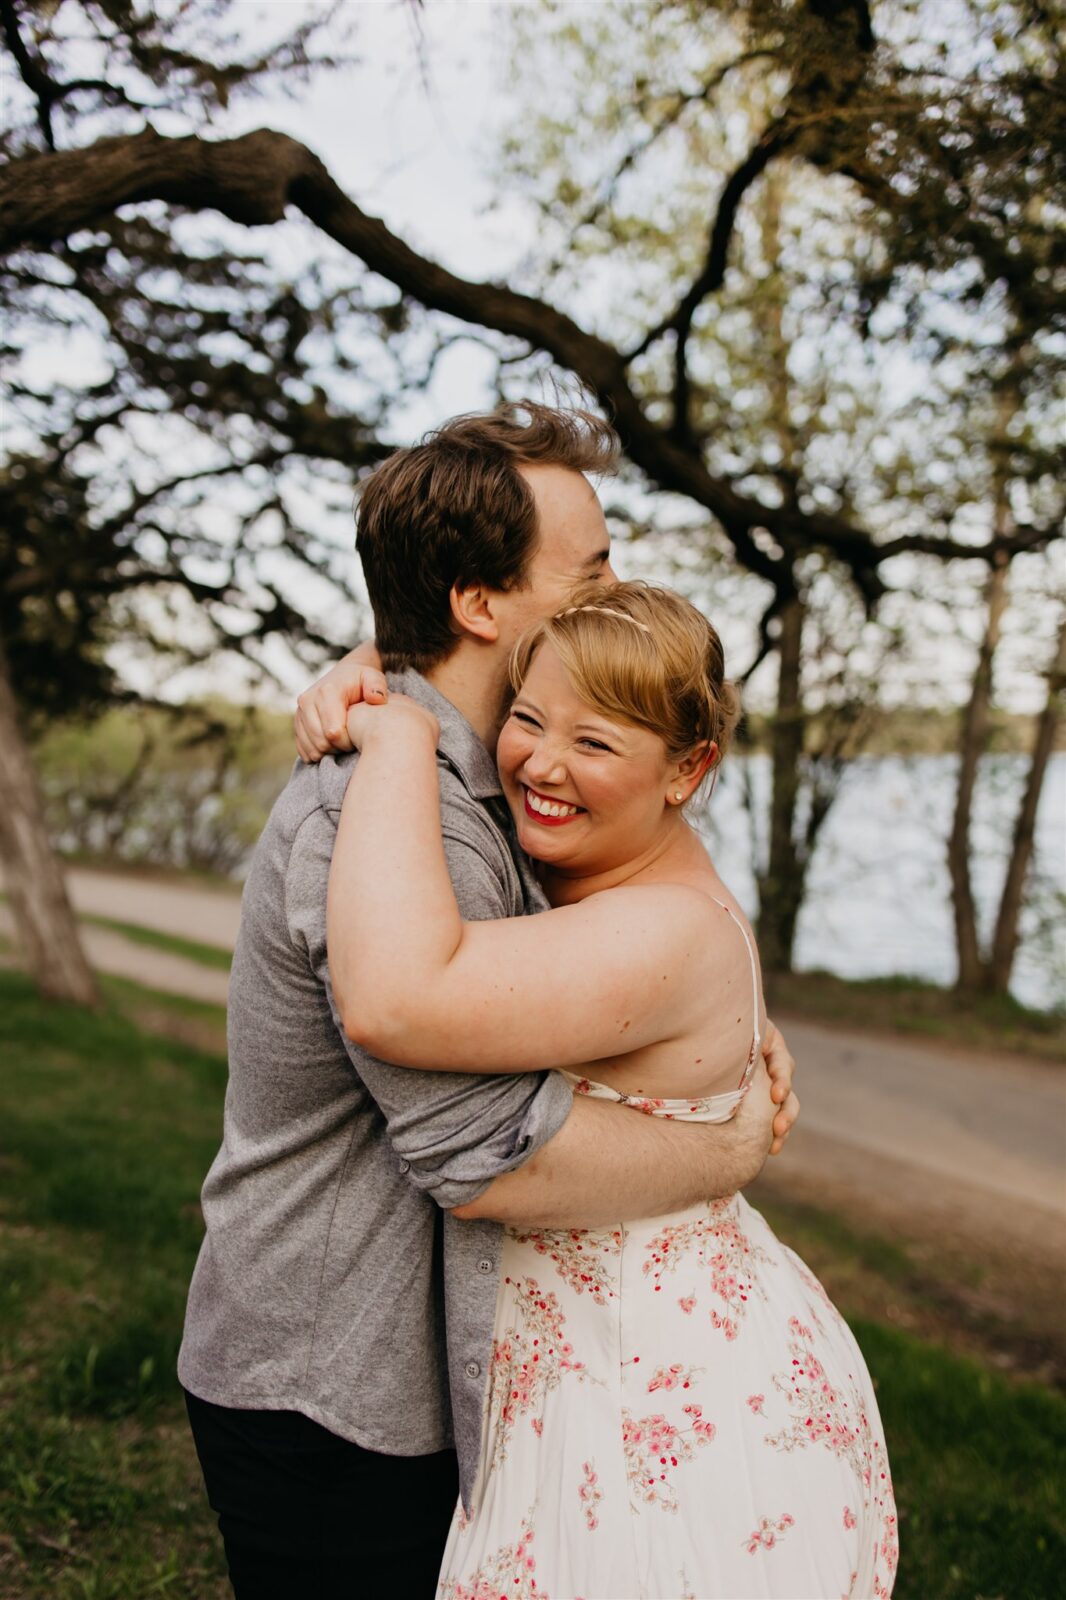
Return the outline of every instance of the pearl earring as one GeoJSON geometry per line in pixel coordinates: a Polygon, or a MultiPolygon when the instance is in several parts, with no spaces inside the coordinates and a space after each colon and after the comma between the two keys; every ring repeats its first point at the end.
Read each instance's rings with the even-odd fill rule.
{"type": "Polygon", "coordinates": [[[674,791],[674,797],[677,802],[680,802],[684,799],[682,791],[674,791]]]}

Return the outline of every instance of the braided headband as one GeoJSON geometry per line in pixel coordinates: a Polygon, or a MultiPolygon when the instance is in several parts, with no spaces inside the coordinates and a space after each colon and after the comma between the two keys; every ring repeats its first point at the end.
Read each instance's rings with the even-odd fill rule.
{"type": "Polygon", "coordinates": [[[590,605],[572,607],[557,614],[561,617],[580,612],[587,612],[601,614],[608,614],[625,621],[651,635],[653,630],[646,624],[619,610],[606,606],[590,605]]]}

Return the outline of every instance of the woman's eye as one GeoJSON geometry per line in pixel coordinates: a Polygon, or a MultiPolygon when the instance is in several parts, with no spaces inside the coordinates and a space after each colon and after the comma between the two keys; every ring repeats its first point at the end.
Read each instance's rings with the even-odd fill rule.
{"type": "Polygon", "coordinates": [[[537,728],[539,725],[533,717],[526,713],[516,710],[512,710],[511,715],[512,719],[517,721],[526,726],[537,728]]]}
{"type": "Polygon", "coordinates": [[[600,741],[589,738],[584,738],[580,742],[584,747],[600,751],[609,752],[610,747],[600,741]]]}

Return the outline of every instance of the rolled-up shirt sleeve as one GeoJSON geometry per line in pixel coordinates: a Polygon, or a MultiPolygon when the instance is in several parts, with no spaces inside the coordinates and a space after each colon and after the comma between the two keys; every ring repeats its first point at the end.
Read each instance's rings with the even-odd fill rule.
{"type": "MultiPolygon", "coordinates": [[[[555,1135],[570,1112],[573,1097],[567,1080],[553,1072],[500,1075],[479,1075],[405,1068],[375,1059],[346,1037],[330,982],[325,941],[325,897],[336,826],[326,812],[316,811],[305,820],[293,845],[286,882],[286,911],[291,937],[306,948],[312,968],[326,989],[334,1025],[345,1045],[352,1067],[385,1119],[388,1138],[406,1178],[446,1210],[474,1201],[498,1176],[518,1168],[555,1135]]],[[[473,833],[454,822],[443,831],[449,868],[464,920],[487,920],[512,914],[500,872],[473,833]]]]}

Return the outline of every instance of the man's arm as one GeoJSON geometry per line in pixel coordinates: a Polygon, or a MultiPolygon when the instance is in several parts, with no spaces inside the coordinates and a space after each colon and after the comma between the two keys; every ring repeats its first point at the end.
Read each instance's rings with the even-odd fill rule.
{"type": "Polygon", "coordinates": [[[775,1107],[770,1098],[768,1074],[760,1067],[735,1119],[725,1124],[685,1123],[647,1115],[609,1101],[575,1096],[573,1108],[562,1128],[518,1169],[493,1181],[475,1201],[452,1210],[463,1221],[481,1218],[546,1227],[597,1227],[615,1221],[658,1215],[732,1193],[747,1186],[759,1174],[768,1153],[775,1107]]]}

